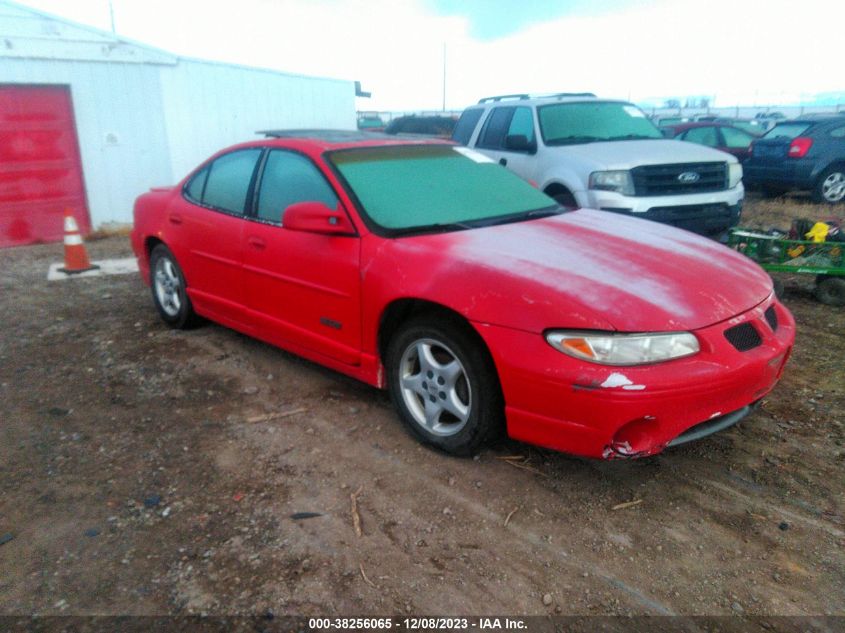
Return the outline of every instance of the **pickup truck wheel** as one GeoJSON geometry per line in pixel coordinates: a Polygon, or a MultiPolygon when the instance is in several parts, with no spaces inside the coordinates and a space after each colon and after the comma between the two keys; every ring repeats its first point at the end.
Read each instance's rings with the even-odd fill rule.
{"type": "Polygon", "coordinates": [[[842,203],[845,198],[845,166],[835,165],[825,170],[818,179],[816,186],[813,192],[813,198],[815,202],[834,204],[842,203]]]}
{"type": "Polygon", "coordinates": [[[571,209],[576,209],[580,208],[575,198],[569,191],[561,193],[552,196],[555,201],[562,206],[571,209]]]}
{"type": "Polygon", "coordinates": [[[407,429],[420,441],[455,455],[471,455],[503,428],[504,407],[497,375],[485,349],[461,325],[439,318],[429,317],[414,319],[401,328],[389,344],[386,357],[390,395],[407,429]]]}
{"type": "Polygon", "coordinates": [[[826,305],[836,306],[840,307],[845,306],[845,278],[837,277],[827,277],[817,281],[814,293],[817,300],[826,305]]]}
{"type": "Polygon", "coordinates": [[[163,321],[171,327],[178,329],[185,329],[195,324],[196,318],[190,299],[187,294],[185,281],[181,270],[171,251],[162,244],[158,244],[152,251],[150,258],[151,286],[154,303],[163,321]]]}

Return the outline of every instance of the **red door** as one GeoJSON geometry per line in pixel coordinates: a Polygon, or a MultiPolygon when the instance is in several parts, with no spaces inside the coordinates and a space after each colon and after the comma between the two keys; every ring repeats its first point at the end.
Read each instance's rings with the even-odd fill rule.
{"type": "Polygon", "coordinates": [[[72,209],[83,234],[90,232],[90,223],[85,197],[81,165],[69,88],[62,86],[1,85],[0,90],[0,247],[62,240],[63,234],[63,216],[66,208],[72,209]]]}

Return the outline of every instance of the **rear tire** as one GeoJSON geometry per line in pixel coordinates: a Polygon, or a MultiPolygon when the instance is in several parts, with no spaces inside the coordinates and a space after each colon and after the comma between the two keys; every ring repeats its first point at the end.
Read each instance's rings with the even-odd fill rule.
{"type": "Polygon", "coordinates": [[[845,279],[838,277],[829,277],[818,280],[814,292],[816,299],[820,302],[826,305],[841,307],[845,305],[845,279]]]}
{"type": "Polygon", "coordinates": [[[819,177],[812,194],[813,202],[831,204],[839,204],[845,201],[845,166],[839,165],[835,165],[825,170],[819,177]]]}
{"type": "Polygon", "coordinates": [[[197,318],[186,290],[186,285],[183,273],[171,251],[163,244],[159,244],[153,248],[150,258],[150,265],[151,287],[154,303],[163,321],[168,325],[176,329],[186,329],[196,324],[197,318]]]}
{"type": "Polygon", "coordinates": [[[501,432],[504,427],[504,404],[496,371],[487,351],[467,325],[448,317],[428,315],[412,319],[398,330],[389,343],[386,355],[389,391],[393,402],[409,432],[418,440],[453,455],[471,455],[501,432]]]}

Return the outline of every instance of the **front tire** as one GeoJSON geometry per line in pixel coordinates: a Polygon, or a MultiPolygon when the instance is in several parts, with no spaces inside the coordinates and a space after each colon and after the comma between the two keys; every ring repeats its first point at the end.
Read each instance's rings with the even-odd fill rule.
{"type": "Polygon", "coordinates": [[[181,269],[171,251],[164,244],[159,244],[151,251],[150,262],[151,288],[154,303],[161,318],[169,326],[178,329],[185,329],[195,324],[196,318],[190,299],[187,294],[185,281],[181,269]]]}
{"type": "Polygon", "coordinates": [[[570,191],[564,191],[553,196],[554,200],[560,205],[568,209],[572,210],[576,210],[580,208],[578,203],[574,196],[570,191]]]}
{"type": "Polygon", "coordinates": [[[468,326],[454,319],[430,316],[413,320],[402,326],[390,342],[386,356],[390,395],[407,429],[420,441],[453,455],[471,455],[504,428],[504,406],[496,370],[487,351],[468,326]]]}

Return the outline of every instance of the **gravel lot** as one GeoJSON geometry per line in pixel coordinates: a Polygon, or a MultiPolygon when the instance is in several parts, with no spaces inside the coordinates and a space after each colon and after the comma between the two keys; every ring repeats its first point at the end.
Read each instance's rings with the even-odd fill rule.
{"type": "MultiPolygon", "coordinates": [[[[799,339],[783,381],[755,414],[727,432],[650,459],[610,463],[582,460],[508,441],[472,459],[450,458],[421,447],[404,432],[384,393],[211,323],[189,332],[170,331],[157,319],[147,287],[134,275],[46,282],[47,265],[62,258],[59,244],[0,250],[0,542],[0,614],[297,614],[306,615],[403,614],[845,614],[845,468],[845,311],[815,303],[806,278],[787,278],[786,304],[799,322],[799,339]]],[[[92,259],[131,255],[127,238],[115,237],[88,243],[92,259]]]]}

